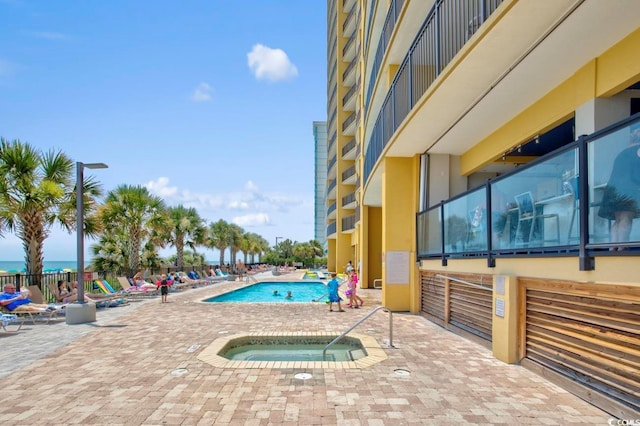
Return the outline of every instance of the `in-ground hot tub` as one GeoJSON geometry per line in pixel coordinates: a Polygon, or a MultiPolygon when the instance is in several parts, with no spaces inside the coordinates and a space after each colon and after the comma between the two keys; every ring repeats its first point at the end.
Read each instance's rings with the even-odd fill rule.
{"type": "Polygon", "coordinates": [[[249,333],[218,338],[198,355],[198,359],[217,367],[228,368],[365,368],[388,358],[374,337],[355,333],[351,333],[329,348],[323,356],[323,349],[338,335],[327,333],[274,333],[268,334],[249,333]]]}
{"type": "Polygon", "coordinates": [[[365,357],[367,354],[359,339],[347,336],[329,347],[326,351],[324,350],[335,337],[323,336],[277,336],[273,337],[253,336],[247,336],[242,338],[236,338],[227,343],[219,355],[230,360],[260,361],[353,361],[365,357]]]}

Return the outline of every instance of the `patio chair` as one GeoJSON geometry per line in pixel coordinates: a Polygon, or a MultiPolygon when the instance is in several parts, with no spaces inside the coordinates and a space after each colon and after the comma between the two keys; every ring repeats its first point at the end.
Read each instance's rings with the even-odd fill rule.
{"type": "Polygon", "coordinates": [[[23,321],[28,319],[35,325],[38,320],[41,319],[46,320],[47,325],[60,311],[64,315],[64,310],[55,308],[45,309],[47,308],[37,309],[30,309],[25,305],[20,305],[11,311],[7,308],[3,306],[0,306],[0,314],[14,315],[19,317],[23,321]]]}
{"type": "Polygon", "coordinates": [[[214,275],[209,275],[203,270],[200,275],[207,283],[219,282],[224,280],[224,278],[220,276],[214,275]]]}
{"type": "Polygon", "coordinates": [[[534,238],[537,234],[536,243],[540,243],[553,242],[560,243],[559,219],[559,215],[555,213],[546,214],[540,210],[541,207],[535,204],[533,196],[531,192],[525,192],[515,196],[515,200],[518,207],[518,220],[516,232],[516,238],[520,240],[525,248],[534,241],[534,238]],[[554,226],[555,224],[556,239],[547,239],[544,234],[545,222],[551,218],[554,226]]]}
{"type": "Polygon", "coordinates": [[[24,318],[14,314],[10,314],[0,313],[0,326],[5,332],[12,333],[18,332],[22,327],[24,323],[24,318]],[[18,327],[14,330],[7,329],[9,325],[14,325],[18,327]]]}
{"type": "MultiPolygon", "coordinates": [[[[117,306],[127,302],[123,300],[123,295],[112,295],[89,293],[85,292],[85,296],[91,299],[95,302],[97,308],[112,307],[117,306]]],[[[47,283],[47,286],[55,298],[58,303],[64,303],[64,302],[59,295],[58,291],[58,287],[53,283],[47,283]]]]}
{"type": "MultiPolygon", "coordinates": [[[[129,295],[133,297],[146,297],[155,296],[159,294],[157,289],[153,290],[140,290],[135,287],[133,287],[127,278],[123,276],[117,278],[118,281],[124,292],[119,294],[125,294],[129,295]]],[[[106,291],[109,291],[109,287],[113,293],[114,289],[106,282],[107,286],[105,286],[106,291]]]]}

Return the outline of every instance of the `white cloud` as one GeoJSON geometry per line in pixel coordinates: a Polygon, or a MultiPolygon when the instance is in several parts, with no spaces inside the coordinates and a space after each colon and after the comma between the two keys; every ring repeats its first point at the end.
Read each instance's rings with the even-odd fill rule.
{"type": "Polygon", "coordinates": [[[265,194],[251,181],[245,182],[244,190],[237,192],[221,193],[217,190],[215,194],[201,193],[195,193],[187,189],[183,189],[169,185],[169,178],[161,177],[156,180],[148,182],[145,186],[150,192],[164,199],[167,205],[176,205],[181,204],[187,207],[194,207],[204,217],[209,217],[216,220],[227,215],[232,212],[251,212],[232,220],[248,220],[252,223],[258,223],[261,219],[263,224],[270,222],[267,212],[289,212],[291,208],[303,205],[303,200],[295,196],[284,194],[265,194]]]}
{"type": "Polygon", "coordinates": [[[156,182],[152,181],[148,182],[145,186],[151,193],[163,198],[169,198],[173,196],[177,193],[177,187],[173,186],[168,186],[169,180],[167,177],[159,177],[156,182]]]}
{"type": "Polygon", "coordinates": [[[195,102],[207,102],[212,100],[212,94],[213,88],[208,84],[204,82],[198,85],[192,94],[191,99],[195,102]]]}
{"type": "Polygon", "coordinates": [[[298,75],[298,71],[295,65],[291,63],[286,53],[280,49],[273,49],[260,44],[253,45],[252,51],[247,54],[248,60],[248,64],[254,75],[258,80],[263,79],[271,81],[278,81],[290,79],[298,75]]]}
{"type": "Polygon", "coordinates": [[[269,225],[270,223],[269,216],[265,213],[256,213],[254,214],[249,214],[242,216],[233,217],[232,222],[242,227],[261,226],[269,225]]]}

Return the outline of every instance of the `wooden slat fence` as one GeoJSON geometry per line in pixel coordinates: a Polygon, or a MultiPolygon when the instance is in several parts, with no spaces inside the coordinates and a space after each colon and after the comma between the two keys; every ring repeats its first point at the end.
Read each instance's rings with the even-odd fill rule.
{"type": "Polygon", "coordinates": [[[491,275],[473,274],[441,274],[430,272],[423,272],[421,276],[421,311],[430,317],[446,327],[452,326],[478,337],[490,343],[492,339],[492,297],[493,279],[491,275]]]}
{"type": "Polygon", "coordinates": [[[582,388],[575,392],[619,418],[637,418],[640,413],[640,287],[552,282],[521,278],[519,282],[524,288],[523,292],[526,320],[523,326],[523,366],[531,361],[582,388]]]}

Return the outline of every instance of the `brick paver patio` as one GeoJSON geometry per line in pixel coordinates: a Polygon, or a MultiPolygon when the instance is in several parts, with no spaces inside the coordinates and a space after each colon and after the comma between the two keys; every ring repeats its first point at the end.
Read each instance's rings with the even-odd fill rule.
{"type": "Polygon", "coordinates": [[[283,304],[206,304],[199,301],[246,283],[221,283],[170,295],[167,305],[155,299],[97,312],[97,323],[67,326],[62,319],[54,324],[25,325],[17,335],[0,334],[0,425],[210,425],[214,424],[257,425],[280,424],[303,425],[507,424],[584,425],[605,425],[611,416],[523,368],[497,361],[489,350],[441,328],[418,315],[396,312],[393,316],[393,348],[387,348],[389,314],[378,312],[354,331],[375,337],[385,349],[388,359],[364,369],[279,368],[245,369],[218,368],[197,359],[198,353],[219,337],[237,333],[310,331],[341,333],[380,303],[380,290],[359,290],[366,303],[363,309],[329,313],[325,303],[283,304]],[[309,373],[311,378],[304,380],[295,378],[296,373],[309,373]],[[395,370],[406,370],[408,374],[397,374],[395,370]]]}

